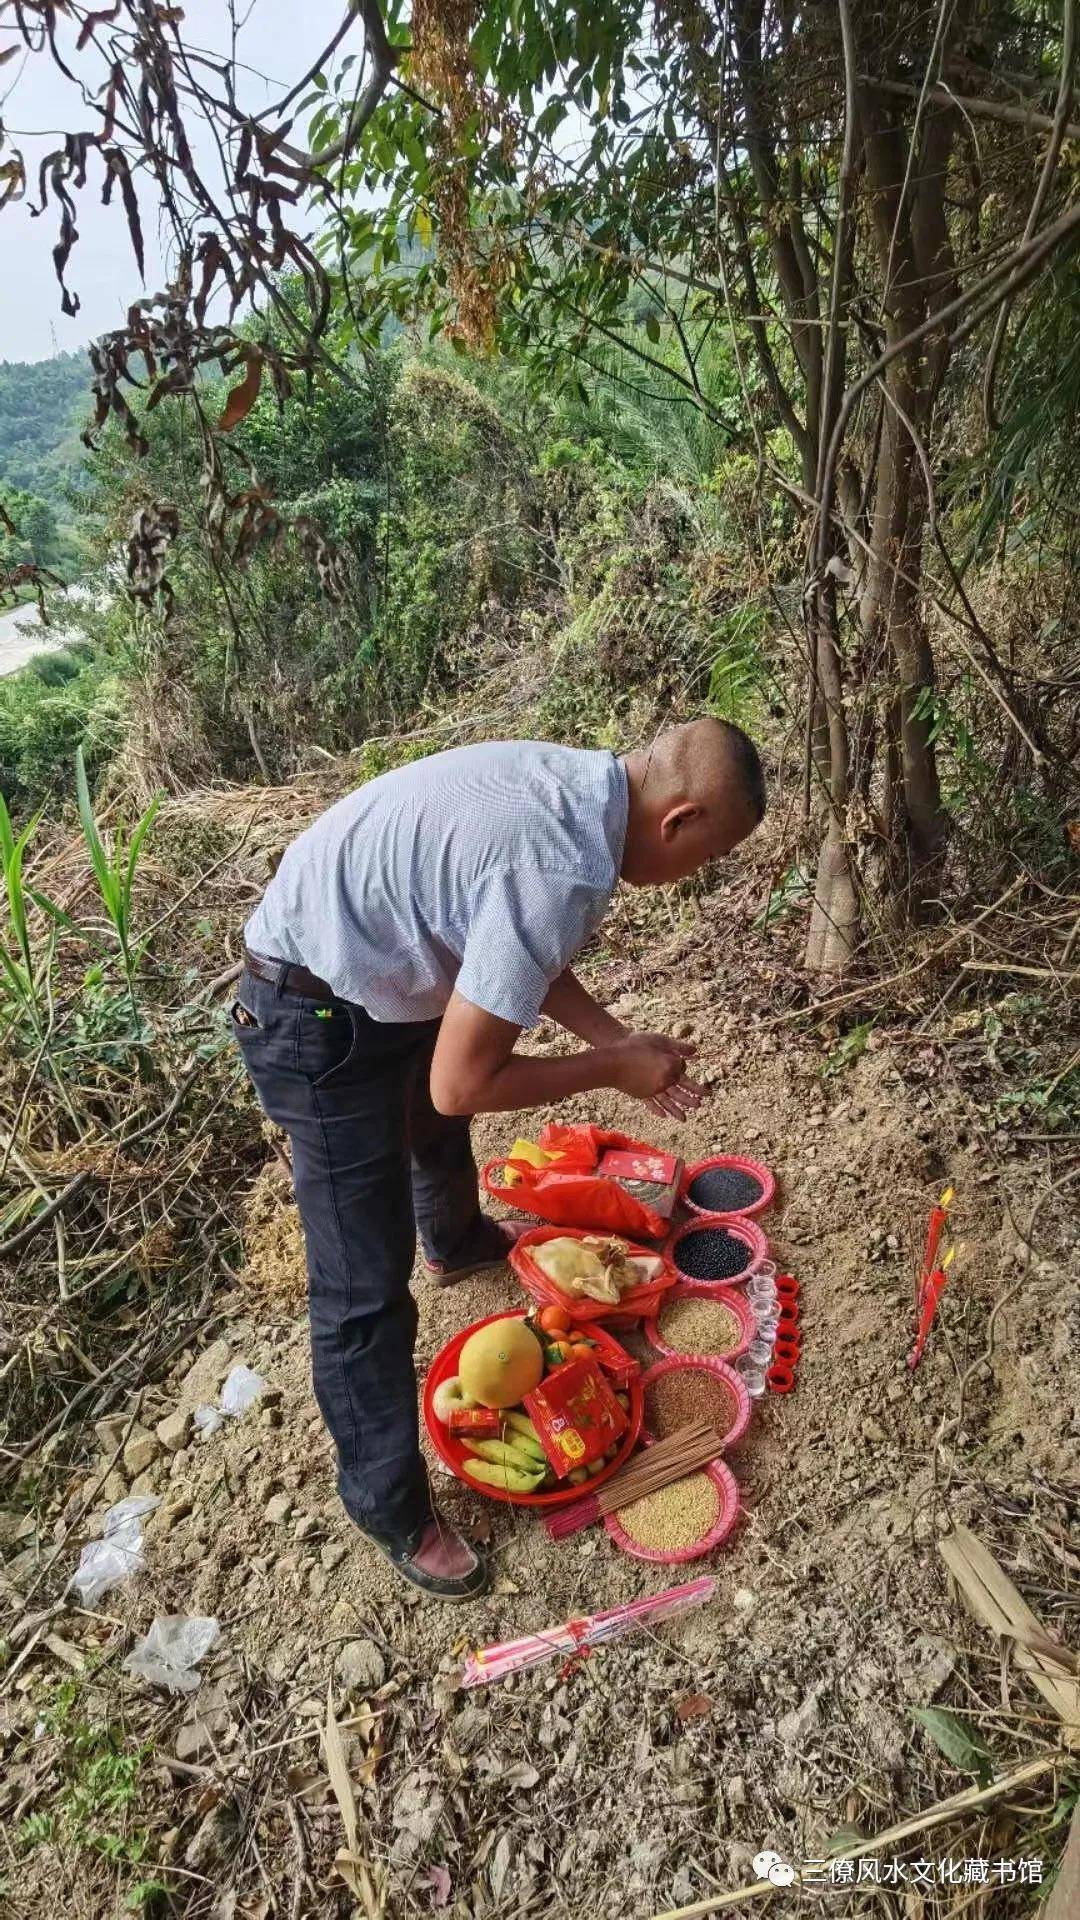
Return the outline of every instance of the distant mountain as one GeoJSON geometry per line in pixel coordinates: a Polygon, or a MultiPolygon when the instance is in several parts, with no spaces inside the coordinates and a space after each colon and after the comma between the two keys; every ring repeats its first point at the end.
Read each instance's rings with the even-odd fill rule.
{"type": "Polygon", "coordinates": [[[85,353],[72,352],[34,363],[0,361],[0,482],[48,501],[62,520],[71,513],[64,494],[81,465],[82,455],[79,434],[90,406],[90,369],[85,353]]]}

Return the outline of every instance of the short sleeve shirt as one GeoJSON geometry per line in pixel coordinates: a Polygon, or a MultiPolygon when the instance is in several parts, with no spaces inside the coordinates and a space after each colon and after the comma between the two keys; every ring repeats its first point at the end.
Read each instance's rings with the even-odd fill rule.
{"type": "Polygon", "coordinates": [[[523,1028],[536,1025],[547,990],[597,929],[617,884],[626,834],[628,794],[624,765],[611,754],[529,742],[508,742],[453,749],[379,776],[331,808],[289,847],[266,894],[245,928],[247,947],[261,955],[303,965],[379,1021],[404,1022],[438,1019],[454,989],[478,1007],[523,1028]]]}

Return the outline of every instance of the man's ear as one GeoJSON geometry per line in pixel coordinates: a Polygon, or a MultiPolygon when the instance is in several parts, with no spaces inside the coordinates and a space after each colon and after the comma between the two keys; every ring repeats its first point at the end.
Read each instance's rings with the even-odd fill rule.
{"type": "Polygon", "coordinates": [[[686,801],[670,809],[663,817],[660,824],[661,839],[666,843],[671,843],[683,829],[691,824],[701,816],[701,808],[686,801]]]}

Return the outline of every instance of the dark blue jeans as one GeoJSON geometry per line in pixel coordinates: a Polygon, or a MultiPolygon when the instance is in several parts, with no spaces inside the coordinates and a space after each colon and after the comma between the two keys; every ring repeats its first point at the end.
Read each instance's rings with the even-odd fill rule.
{"type": "Polygon", "coordinates": [[[439,1115],[429,1096],[429,1070],[439,1023],[393,1024],[374,1022],[360,1007],[338,1000],[323,1003],[284,990],[243,972],[231,1025],[261,1105],[291,1140],[295,1192],[306,1242],[314,1392],[338,1453],[340,1494],[357,1524],[392,1545],[409,1543],[431,1513],[430,1497],[419,1445],[414,1349],[418,1315],[409,1287],[418,1228],[428,1258],[452,1262],[480,1228],[478,1188],[467,1119],[439,1115]]]}

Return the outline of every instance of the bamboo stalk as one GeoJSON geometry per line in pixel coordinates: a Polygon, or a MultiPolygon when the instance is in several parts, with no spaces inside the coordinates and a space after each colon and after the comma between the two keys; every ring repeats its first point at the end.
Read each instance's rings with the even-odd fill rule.
{"type": "MultiPolygon", "coordinates": [[[[860,1854],[866,1855],[896,1844],[1024,1786],[1060,1765],[1066,1757],[1060,1750],[1037,1757],[985,1787],[972,1787],[950,1797],[921,1814],[900,1823],[871,1838],[857,1842],[860,1854]]],[[[771,1881],[763,1880],[742,1888],[715,1895],[689,1905],[655,1914],[651,1920],[696,1920],[755,1898],[781,1890],[771,1881]]],[[[848,1851],[831,1857],[851,1857],[848,1851]]]]}

